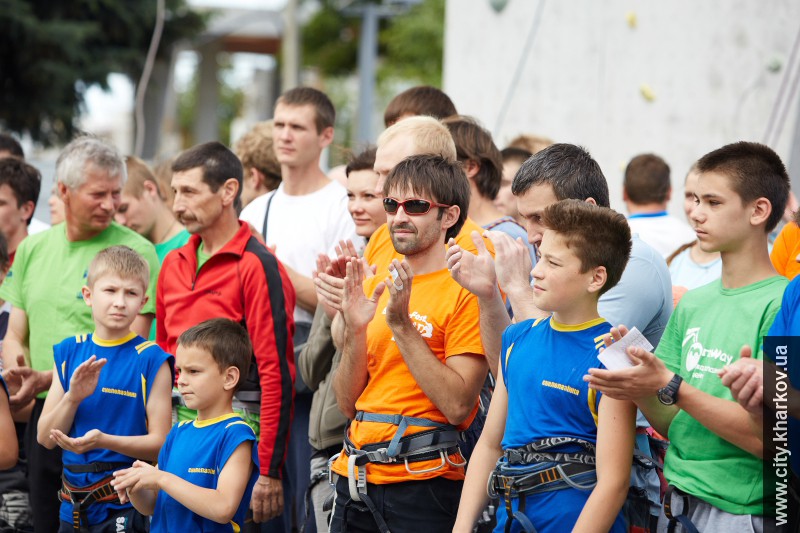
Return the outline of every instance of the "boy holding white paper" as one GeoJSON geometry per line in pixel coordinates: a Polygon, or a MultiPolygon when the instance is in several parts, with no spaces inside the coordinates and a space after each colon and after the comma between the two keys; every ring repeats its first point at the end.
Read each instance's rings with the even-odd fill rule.
{"type": "MultiPolygon", "coordinates": [[[[675,310],[654,355],[638,347],[627,349],[634,367],[613,371],[592,368],[586,378],[592,388],[612,398],[634,400],[656,430],[669,437],[671,444],[666,457],[664,473],[670,484],[659,523],[659,532],[680,522],[686,532],[689,521],[699,531],[761,531],[771,523],[769,503],[774,501],[763,479],[763,445],[751,429],[748,412],[737,403],[717,373],[740,358],[742,346],[753,346],[753,359],[763,359],[762,341],[780,308],[782,294],[788,282],[773,269],[767,250],[767,235],[779,221],[788,199],[789,179],[782,161],[769,147],[755,143],[741,142],[724,146],[702,157],[695,166],[700,174],[690,217],[703,252],[721,252],[722,279],[686,293],[675,310]]],[[[627,328],[612,329],[607,343],[621,339],[627,328]]]]}
{"type": "Polygon", "coordinates": [[[625,524],[620,511],[627,496],[634,440],[636,408],[632,402],[610,399],[589,389],[581,376],[591,368],[602,367],[598,355],[608,323],[597,312],[598,297],[619,282],[631,251],[631,236],[625,217],[609,209],[576,200],[563,200],[547,207],[541,215],[546,229],[540,247],[541,257],[532,273],[534,280],[533,299],[538,308],[553,314],[546,318],[528,320],[509,326],[503,334],[499,375],[485,427],[469,464],[454,532],[470,532],[487,501],[487,477],[490,491],[501,498],[496,531],[536,530],[541,533],[575,530],[625,531],[625,524]]]}

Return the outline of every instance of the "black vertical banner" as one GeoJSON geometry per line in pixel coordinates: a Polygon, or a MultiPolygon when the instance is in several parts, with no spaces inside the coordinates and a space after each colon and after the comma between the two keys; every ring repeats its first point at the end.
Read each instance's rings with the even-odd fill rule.
{"type": "Polygon", "coordinates": [[[765,519],[765,532],[800,532],[800,501],[798,497],[798,475],[800,471],[800,422],[797,411],[800,401],[800,337],[765,337],[764,342],[763,436],[764,450],[764,491],[765,515],[774,517],[774,521],[765,519]]]}

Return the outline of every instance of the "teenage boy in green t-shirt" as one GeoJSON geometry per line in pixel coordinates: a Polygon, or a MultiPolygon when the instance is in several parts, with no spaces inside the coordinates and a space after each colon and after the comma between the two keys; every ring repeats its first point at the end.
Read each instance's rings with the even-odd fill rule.
{"type": "MultiPolygon", "coordinates": [[[[787,279],[777,275],[768,257],[767,236],[781,217],[788,199],[789,179],[782,161],[770,148],[756,143],[740,142],[724,146],[703,156],[697,164],[700,177],[690,218],[703,251],[722,253],[722,279],[686,293],[673,314],[654,355],[638,347],[627,349],[634,367],[623,370],[591,370],[586,378],[592,387],[613,398],[634,400],[657,431],[669,437],[671,444],[665,463],[665,475],[670,484],[658,526],[661,532],[683,514],[700,531],[760,531],[775,520],[767,516],[770,497],[765,498],[762,474],[763,445],[751,429],[748,413],[738,404],[716,374],[739,357],[743,345],[755,346],[753,358],[762,359],[762,341],[779,309],[787,279]]],[[[613,328],[605,343],[612,343],[628,332],[626,327],[613,328]]]]}

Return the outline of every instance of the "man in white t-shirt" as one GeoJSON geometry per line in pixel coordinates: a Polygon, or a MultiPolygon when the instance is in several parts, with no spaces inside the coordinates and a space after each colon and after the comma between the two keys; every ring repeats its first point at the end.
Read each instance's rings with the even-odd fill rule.
{"type": "MultiPolygon", "coordinates": [[[[347,191],[342,185],[329,179],[320,167],[321,152],[333,141],[335,113],[334,106],[325,94],[312,88],[300,87],[285,92],[277,101],[274,112],[273,145],[281,170],[282,182],[276,190],[254,199],[242,212],[240,217],[261,232],[267,244],[284,265],[296,291],[297,303],[295,314],[295,354],[305,345],[317,303],[317,296],[311,276],[319,253],[329,253],[340,240],[351,239],[355,242],[359,240],[347,208],[347,191]]],[[[304,385],[300,384],[296,398],[289,454],[286,464],[288,488],[285,492],[288,512],[283,516],[286,521],[302,516],[303,496],[309,481],[309,459],[311,451],[308,441],[308,419],[312,395],[304,385]],[[296,503],[292,507],[292,495],[296,503]]],[[[313,519],[306,525],[306,531],[313,530],[313,519]]]]}
{"type": "Polygon", "coordinates": [[[637,233],[642,240],[657,250],[666,259],[681,246],[696,239],[695,232],[683,221],[667,213],[667,204],[671,198],[670,168],[662,158],[653,154],[642,154],[633,158],[626,167],[623,185],[623,198],[629,214],[628,219],[632,233],[637,233]]]}

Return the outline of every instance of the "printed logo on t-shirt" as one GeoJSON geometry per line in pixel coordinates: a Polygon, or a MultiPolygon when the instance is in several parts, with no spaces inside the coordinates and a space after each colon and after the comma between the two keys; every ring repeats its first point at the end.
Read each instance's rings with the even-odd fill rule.
{"type": "MultiPolygon", "coordinates": [[[[412,311],[409,315],[418,331],[423,338],[433,338],[433,324],[428,321],[428,315],[422,315],[416,311],[412,311]]],[[[386,308],[383,308],[382,314],[386,315],[386,308]]],[[[395,341],[394,336],[390,340],[395,341]]]]}
{"type": "Polygon", "coordinates": [[[432,338],[433,334],[433,326],[428,320],[427,315],[422,315],[415,311],[409,315],[414,322],[417,329],[423,338],[432,338]]]}
{"type": "Polygon", "coordinates": [[[188,473],[199,473],[204,474],[215,475],[216,472],[215,469],[212,469],[200,467],[195,467],[191,468],[188,468],[188,473]]]}
{"type": "Polygon", "coordinates": [[[705,374],[712,374],[716,376],[718,371],[724,366],[732,363],[733,357],[721,350],[716,348],[705,348],[701,342],[699,342],[700,328],[696,327],[687,329],[682,345],[685,348],[687,344],[691,343],[685,357],[685,366],[687,371],[692,373],[691,377],[697,379],[702,379],[705,374]]]}

